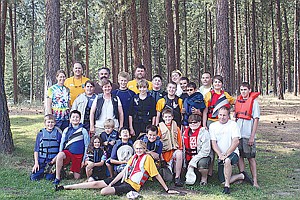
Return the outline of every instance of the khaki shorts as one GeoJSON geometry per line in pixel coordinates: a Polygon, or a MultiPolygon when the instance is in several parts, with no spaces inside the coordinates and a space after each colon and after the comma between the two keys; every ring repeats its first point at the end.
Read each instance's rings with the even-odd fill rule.
{"type": "Polygon", "coordinates": [[[197,168],[200,169],[208,169],[209,166],[211,162],[211,159],[209,155],[208,157],[204,157],[199,160],[197,164],[197,168]]]}
{"type": "Polygon", "coordinates": [[[255,158],[256,154],[256,143],[254,140],[254,144],[251,146],[248,145],[248,143],[249,139],[247,138],[241,138],[240,141],[238,148],[240,153],[240,157],[245,158],[255,158]]]}

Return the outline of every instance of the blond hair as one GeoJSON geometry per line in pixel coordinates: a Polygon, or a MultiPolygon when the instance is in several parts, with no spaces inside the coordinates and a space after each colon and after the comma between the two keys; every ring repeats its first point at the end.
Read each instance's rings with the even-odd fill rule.
{"type": "Polygon", "coordinates": [[[107,119],[106,121],[105,119],[104,126],[105,127],[115,128],[115,123],[113,119],[107,119]]]}

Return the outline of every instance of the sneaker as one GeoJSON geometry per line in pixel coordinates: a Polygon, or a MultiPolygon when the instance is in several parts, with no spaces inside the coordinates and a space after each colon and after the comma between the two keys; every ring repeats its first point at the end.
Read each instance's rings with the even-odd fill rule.
{"type": "Polygon", "coordinates": [[[183,187],[183,183],[180,178],[180,177],[176,178],[175,179],[175,186],[179,187],[183,187]]]}
{"type": "Polygon", "coordinates": [[[224,187],[223,193],[226,194],[230,194],[230,188],[228,187],[224,187]]]}
{"type": "Polygon", "coordinates": [[[53,182],[54,185],[59,185],[60,181],[59,179],[55,178],[55,180],[53,182]]]}
{"type": "Polygon", "coordinates": [[[190,167],[187,172],[186,175],[186,179],[185,183],[189,185],[193,185],[195,182],[197,177],[196,176],[195,171],[194,173],[194,168],[190,167]]]}
{"type": "Polygon", "coordinates": [[[252,185],[253,185],[253,181],[248,174],[244,171],[242,172],[241,172],[244,176],[244,181],[245,181],[251,184],[252,185]]]}
{"type": "Polygon", "coordinates": [[[64,190],[64,186],[61,186],[55,185],[55,191],[59,191],[64,190]]]}

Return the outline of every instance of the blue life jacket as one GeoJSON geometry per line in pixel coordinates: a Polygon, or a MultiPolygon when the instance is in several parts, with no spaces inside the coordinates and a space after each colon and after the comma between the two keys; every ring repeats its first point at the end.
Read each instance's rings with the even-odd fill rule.
{"type": "Polygon", "coordinates": [[[39,147],[39,158],[45,159],[46,160],[50,160],[52,159],[58,154],[59,150],[60,141],[59,140],[58,134],[61,134],[60,130],[56,127],[51,131],[53,132],[49,132],[44,128],[41,130],[42,134],[39,147]]]}
{"type": "Polygon", "coordinates": [[[104,154],[103,148],[99,147],[101,148],[93,148],[93,151],[87,153],[88,155],[89,161],[91,161],[95,163],[101,162],[102,157],[104,154]]]}
{"type": "MultiPolygon", "coordinates": [[[[99,119],[101,115],[102,109],[105,99],[103,97],[103,93],[102,93],[98,95],[96,109],[95,116],[95,120],[98,120],[99,119]]],[[[113,113],[116,119],[120,118],[119,117],[118,108],[118,99],[116,95],[112,94],[111,101],[112,99],[113,109],[113,113]]]]}
{"type": "Polygon", "coordinates": [[[147,150],[152,151],[157,153],[158,149],[160,145],[160,138],[161,137],[157,136],[155,141],[154,142],[150,142],[147,136],[145,134],[144,137],[143,136],[142,141],[146,143],[147,147],[147,150]]]}
{"type": "Polygon", "coordinates": [[[82,131],[84,125],[80,124],[78,129],[74,129],[71,125],[68,127],[67,128],[66,136],[66,140],[64,144],[64,149],[70,150],[69,151],[73,154],[83,154],[85,149],[84,138],[82,131]]]}
{"type": "Polygon", "coordinates": [[[188,118],[192,113],[192,108],[199,109],[202,114],[203,112],[206,107],[203,97],[203,95],[199,92],[195,92],[195,93],[185,99],[183,107],[185,108],[185,112],[183,120],[183,124],[184,126],[188,126],[188,118]]]}

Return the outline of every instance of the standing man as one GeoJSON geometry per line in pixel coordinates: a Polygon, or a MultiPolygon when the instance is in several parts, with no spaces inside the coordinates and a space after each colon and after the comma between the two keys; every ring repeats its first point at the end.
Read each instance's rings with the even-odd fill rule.
{"type": "Polygon", "coordinates": [[[240,129],[241,133],[241,137],[239,145],[240,156],[239,163],[238,163],[240,171],[244,171],[245,167],[244,158],[247,158],[249,162],[251,172],[253,179],[253,187],[259,187],[257,180],[257,176],[256,159],[255,160],[256,152],[256,144],[255,140],[256,136],[256,132],[258,125],[260,114],[260,110],[259,105],[256,99],[260,93],[256,92],[251,92],[251,88],[249,82],[243,82],[240,87],[240,91],[241,95],[237,99],[235,105],[235,111],[236,121],[240,129]]]}
{"type": "Polygon", "coordinates": [[[215,152],[218,156],[218,178],[221,183],[225,183],[223,193],[230,194],[230,184],[238,180],[244,180],[248,182],[253,186],[253,181],[249,177],[247,173],[243,171],[240,173],[232,176],[232,165],[238,164],[239,158],[239,152],[238,147],[241,136],[240,130],[236,122],[230,120],[230,108],[226,107],[227,106],[222,106],[218,112],[218,119],[220,120],[211,124],[209,129],[211,140],[212,147],[215,152]]]}
{"type": "Polygon", "coordinates": [[[64,83],[64,84],[70,91],[70,99],[71,97],[70,104],[71,106],[78,95],[84,92],[84,90],[85,82],[90,79],[88,78],[83,76],[83,64],[79,62],[75,62],[73,66],[73,70],[74,76],[71,77],[66,79],[64,83]]]}
{"type": "Polygon", "coordinates": [[[212,89],[212,80],[211,73],[209,72],[204,72],[201,77],[201,81],[202,85],[199,89],[198,91],[204,96],[206,96],[204,95],[212,89]]]}
{"type": "MultiPolygon", "coordinates": [[[[132,80],[128,82],[127,86],[128,88],[129,89],[133,91],[137,94],[140,92],[138,88],[137,87],[137,82],[142,79],[146,79],[145,78],[146,69],[144,65],[140,65],[136,67],[135,72],[135,79],[132,80]]],[[[149,84],[148,89],[148,91],[152,90],[152,82],[151,82],[147,80],[148,84],[149,84]]]]}
{"type": "MultiPolygon", "coordinates": [[[[98,82],[95,83],[95,93],[98,94],[103,93],[102,86],[103,86],[103,82],[107,82],[110,78],[110,69],[106,67],[102,67],[98,69],[98,78],[99,78],[98,82]]],[[[112,91],[113,91],[119,88],[118,84],[112,83],[112,91]]]]}

